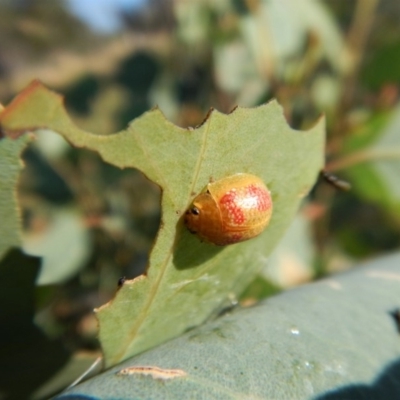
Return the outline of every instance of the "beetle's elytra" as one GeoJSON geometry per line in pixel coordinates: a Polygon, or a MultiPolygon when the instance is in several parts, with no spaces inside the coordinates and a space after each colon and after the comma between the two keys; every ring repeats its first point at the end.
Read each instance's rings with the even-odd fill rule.
{"type": "Polygon", "coordinates": [[[239,173],[208,184],[206,188],[195,198],[185,214],[184,218],[185,224],[190,232],[197,235],[201,240],[221,246],[241,242],[257,236],[266,228],[270,220],[273,208],[271,194],[262,180],[256,176],[249,174],[239,173]]]}

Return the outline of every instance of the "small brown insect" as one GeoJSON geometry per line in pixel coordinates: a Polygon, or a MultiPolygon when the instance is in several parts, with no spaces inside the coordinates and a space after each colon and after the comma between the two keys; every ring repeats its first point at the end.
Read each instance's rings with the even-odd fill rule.
{"type": "Polygon", "coordinates": [[[351,188],[351,184],[348,182],[339,178],[335,175],[327,171],[323,170],[322,170],[320,174],[324,179],[327,182],[337,189],[344,191],[349,191],[351,188]]]}

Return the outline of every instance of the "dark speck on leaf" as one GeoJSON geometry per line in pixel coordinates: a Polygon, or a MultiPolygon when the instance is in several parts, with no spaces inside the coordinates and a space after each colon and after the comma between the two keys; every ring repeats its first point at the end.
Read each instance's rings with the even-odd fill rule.
{"type": "Polygon", "coordinates": [[[118,288],[122,287],[125,281],[126,281],[126,277],[124,275],[122,278],[121,276],[118,280],[118,284],[117,282],[118,288]]]}

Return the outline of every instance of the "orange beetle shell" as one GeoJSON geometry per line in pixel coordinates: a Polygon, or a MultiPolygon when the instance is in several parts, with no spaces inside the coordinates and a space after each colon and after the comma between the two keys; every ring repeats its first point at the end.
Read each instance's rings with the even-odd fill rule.
{"type": "Polygon", "coordinates": [[[252,174],[239,173],[208,184],[206,188],[194,199],[184,217],[185,224],[190,232],[196,234],[201,240],[221,246],[248,240],[260,234],[266,227],[270,220],[273,206],[270,192],[262,180],[252,174]]]}

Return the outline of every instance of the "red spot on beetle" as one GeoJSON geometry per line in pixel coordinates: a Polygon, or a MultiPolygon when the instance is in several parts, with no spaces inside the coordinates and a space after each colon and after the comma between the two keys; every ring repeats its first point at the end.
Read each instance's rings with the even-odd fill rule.
{"type": "Polygon", "coordinates": [[[271,206],[271,198],[269,192],[264,189],[264,188],[254,185],[249,185],[247,188],[248,195],[252,198],[253,198],[256,204],[257,204],[255,208],[260,211],[264,211],[270,208],[271,206]]]}
{"type": "Polygon", "coordinates": [[[235,189],[232,189],[225,194],[220,200],[220,205],[227,209],[230,220],[236,225],[242,225],[245,221],[245,216],[243,211],[239,203],[240,197],[235,189]]]}

